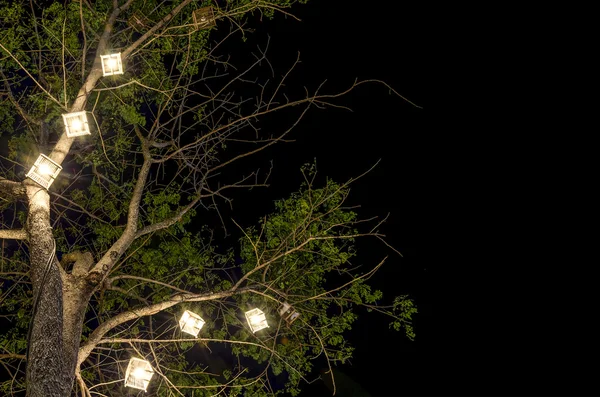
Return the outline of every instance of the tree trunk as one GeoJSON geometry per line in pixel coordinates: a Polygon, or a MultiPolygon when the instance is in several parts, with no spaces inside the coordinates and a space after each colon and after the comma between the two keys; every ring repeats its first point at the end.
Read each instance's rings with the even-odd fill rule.
{"type": "Polygon", "coordinates": [[[54,255],[55,248],[49,220],[49,194],[37,185],[27,185],[27,194],[29,201],[29,212],[26,226],[29,234],[30,273],[33,286],[34,298],[41,291],[37,307],[31,325],[26,374],[27,397],[67,397],[71,394],[85,308],[91,295],[91,287],[86,284],[84,277],[67,274],[63,271],[54,255]],[[44,280],[44,274],[51,258],[50,267],[44,280]]]}
{"type": "Polygon", "coordinates": [[[30,274],[33,287],[34,298],[39,295],[38,304],[33,317],[28,344],[28,357],[26,374],[27,388],[27,397],[58,397],[68,396],[70,389],[64,361],[63,348],[63,311],[62,280],[59,269],[53,256],[54,245],[52,233],[49,221],[49,195],[45,190],[32,184],[27,186],[27,193],[29,201],[29,210],[27,222],[27,227],[30,237],[29,251],[30,259],[30,274]],[[51,257],[53,258],[45,280],[42,280],[51,257]]]}

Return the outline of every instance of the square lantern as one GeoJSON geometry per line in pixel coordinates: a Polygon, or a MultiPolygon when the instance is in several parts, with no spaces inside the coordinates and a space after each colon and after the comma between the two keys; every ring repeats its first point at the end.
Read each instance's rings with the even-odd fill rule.
{"type": "Polygon", "coordinates": [[[107,76],[119,74],[124,74],[123,69],[121,57],[121,53],[114,53],[116,54],[105,55],[101,55],[102,71],[103,69],[103,76],[107,76]]]}
{"type": "Polygon", "coordinates": [[[203,7],[196,10],[192,13],[193,18],[194,26],[199,29],[205,29],[216,25],[216,20],[215,20],[213,8],[209,6],[210,7],[203,7]]]}
{"type": "Polygon", "coordinates": [[[91,135],[88,122],[87,117],[85,110],[80,112],[77,112],[65,114],[62,115],[64,121],[65,129],[67,137],[71,138],[79,136],[87,135],[91,135]]]}
{"type": "Polygon", "coordinates": [[[246,318],[251,329],[253,333],[265,328],[269,327],[264,313],[260,309],[256,308],[245,313],[246,318]]]}
{"type": "Polygon", "coordinates": [[[196,337],[203,326],[205,322],[200,316],[192,312],[186,310],[183,314],[179,322],[182,331],[192,335],[196,337]]]}
{"type": "Polygon", "coordinates": [[[126,371],[125,380],[125,386],[128,387],[139,389],[146,391],[149,382],[153,375],[154,371],[152,367],[149,362],[141,359],[135,358],[131,358],[126,371]]]}
{"type": "Polygon", "coordinates": [[[48,189],[58,175],[62,169],[62,167],[48,157],[41,153],[40,155],[26,176],[46,189],[48,189]]]}
{"type": "Polygon", "coordinates": [[[280,306],[279,311],[279,313],[282,318],[289,324],[290,324],[297,319],[300,315],[300,313],[296,311],[295,310],[289,303],[285,302],[280,306]]]}

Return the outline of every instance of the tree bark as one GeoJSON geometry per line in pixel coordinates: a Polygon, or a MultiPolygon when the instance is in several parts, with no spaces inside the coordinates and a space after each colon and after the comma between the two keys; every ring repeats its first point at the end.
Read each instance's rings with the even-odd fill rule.
{"type": "Polygon", "coordinates": [[[39,301],[30,326],[30,338],[28,346],[28,357],[26,373],[27,397],[65,397],[70,394],[71,382],[65,364],[63,345],[63,282],[60,271],[53,256],[54,248],[54,243],[49,220],[49,197],[48,192],[32,183],[27,183],[26,188],[29,204],[28,218],[26,226],[30,236],[29,252],[30,258],[30,274],[33,287],[34,298],[39,295],[39,301]],[[45,279],[43,279],[51,257],[50,267],[45,279]]]}
{"type": "Polygon", "coordinates": [[[49,197],[48,192],[33,183],[25,182],[29,204],[29,209],[26,227],[30,237],[29,249],[30,253],[31,275],[34,297],[40,294],[38,304],[31,325],[26,376],[28,397],[70,397],[74,378],[85,311],[94,287],[86,281],[85,272],[93,264],[91,255],[83,255],[81,261],[76,262],[79,271],[74,274],[66,274],[54,256],[55,247],[49,220],[49,197]],[[44,275],[51,257],[50,267],[44,280],[44,275]]]}
{"type": "Polygon", "coordinates": [[[69,391],[71,390],[74,378],[79,350],[83,323],[85,318],[85,311],[92,292],[91,286],[86,282],[84,277],[78,277],[68,274],[64,283],[63,306],[63,351],[65,363],[65,370],[69,377],[68,379],[69,391]]]}

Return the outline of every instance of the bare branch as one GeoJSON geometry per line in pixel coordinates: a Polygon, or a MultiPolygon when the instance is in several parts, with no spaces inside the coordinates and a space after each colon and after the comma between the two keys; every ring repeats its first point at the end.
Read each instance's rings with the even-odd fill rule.
{"type": "Polygon", "coordinates": [[[20,62],[9,50],[0,43],[0,48],[12,58],[19,66],[33,81],[48,97],[50,99],[64,109],[64,105],[59,102],[55,97],[42,86],[20,62]]]}
{"type": "Polygon", "coordinates": [[[175,291],[187,294],[191,294],[191,291],[186,291],[172,285],[155,280],[137,276],[125,275],[121,275],[110,278],[106,281],[111,284],[115,281],[122,279],[128,279],[142,281],[146,283],[151,283],[164,286],[175,291]]]}
{"type": "Polygon", "coordinates": [[[9,82],[3,71],[0,70],[0,75],[4,81],[5,85],[6,92],[9,99],[23,118],[26,121],[37,126],[41,125],[40,121],[35,119],[28,114],[21,106],[18,101],[14,97],[9,82]]]}
{"type": "Polygon", "coordinates": [[[307,322],[302,319],[301,320],[302,322],[311,329],[319,341],[322,350],[321,351],[325,354],[326,360],[329,370],[328,372],[330,373],[331,379],[333,386],[333,391],[332,395],[336,395],[336,385],[334,375],[332,369],[331,364],[327,350],[324,344],[322,339],[317,331],[307,322]]]}
{"type": "Polygon", "coordinates": [[[197,205],[200,200],[203,197],[199,195],[187,205],[180,210],[173,216],[162,221],[145,227],[141,229],[135,234],[135,238],[138,238],[144,235],[163,229],[167,228],[171,226],[180,221],[183,216],[190,210],[197,205]]]}
{"type": "Polygon", "coordinates": [[[55,192],[51,192],[51,195],[59,198],[65,201],[72,206],[76,207],[76,209],[69,207],[72,210],[78,211],[85,214],[91,218],[105,224],[108,224],[108,222],[91,213],[85,209],[85,208],[62,195],[55,192]]]}
{"type": "Polygon", "coordinates": [[[19,182],[10,181],[10,180],[0,177],[0,197],[12,198],[17,199],[27,199],[25,188],[23,184],[19,182]]]}
{"type": "MultiPolygon", "coordinates": [[[[186,6],[191,3],[192,0],[185,0],[176,7],[160,21],[158,22],[150,29],[137,40],[133,43],[126,49],[122,53],[122,58],[127,58],[131,53],[134,50],[150,37],[158,30],[166,24],[186,6]]],[[[133,0],[129,0],[130,3],[133,0]]]]}
{"type": "Polygon", "coordinates": [[[247,177],[242,179],[240,182],[223,186],[215,191],[211,191],[207,188],[203,189],[209,191],[209,194],[200,194],[187,205],[181,209],[174,215],[162,221],[147,226],[141,229],[136,233],[135,238],[138,238],[144,235],[170,227],[180,221],[184,215],[197,205],[201,199],[210,197],[219,196],[221,191],[232,188],[242,188],[265,187],[269,185],[262,183],[246,184],[240,183],[249,178],[247,177]]]}
{"type": "Polygon", "coordinates": [[[257,271],[264,268],[274,262],[281,258],[299,250],[300,250],[305,246],[312,241],[321,240],[346,239],[350,239],[365,236],[372,235],[374,234],[351,234],[353,235],[330,236],[314,237],[310,237],[298,245],[280,254],[275,256],[261,264],[258,264],[255,268],[244,274],[234,286],[233,289],[237,288],[251,275],[257,271]]]}
{"type": "Polygon", "coordinates": [[[334,292],[344,288],[349,285],[350,285],[362,279],[368,279],[379,270],[379,269],[384,263],[388,259],[385,257],[380,263],[364,275],[354,278],[348,282],[341,286],[325,292],[318,295],[307,298],[296,302],[299,303],[306,301],[320,298],[321,296],[328,295],[334,292]]]}
{"type": "Polygon", "coordinates": [[[10,230],[0,230],[0,239],[8,239],[23,240],[27,240],[29,237],[28,233],[23,229],[12,229],[10,230]]]}
{"type": "Polygon", "coordinates": [[[22,354],[16,354],[12,353],[10,354],[0,354],[0,360],[3,359],[13,359],[26,360],[26,356],[22,354]]]}

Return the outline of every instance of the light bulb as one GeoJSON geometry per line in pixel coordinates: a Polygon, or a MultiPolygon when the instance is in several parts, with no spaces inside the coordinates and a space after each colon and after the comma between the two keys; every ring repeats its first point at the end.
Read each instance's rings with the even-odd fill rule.
{"type": "Polygon", "coordinates": [[[52,174],[52,170],[50,168],[47,164],[41,164],[38,169],[38,172],[42,175],[50,175],[52,174]]]}
{"type": "Polygon", "coordinates": [[[73,131],[74,132],[80,131],[82,128],[82,122],[78,119],[74,119],[71,124],[71,128],[73,131]]]}
{"type": "Polygon", "coordinates": [[[117,60],[113,58],[109,58],[108,62],[107,60],[107,65],[110,70],[113,71],[117,69],[117,60]]]}
{"type": "Polygon", "coordinates": [[[133,371],[133,376],[137,378],[145,378],[146,372],[145,368],[139,367],[133,371]]]}
{"type": "Polygon", "coordinates": [[[257,325],[261,323],[262,321],[261,317],[257,315],[253,316],[251,316],[251,322],[253,325],[257,325]]]}

